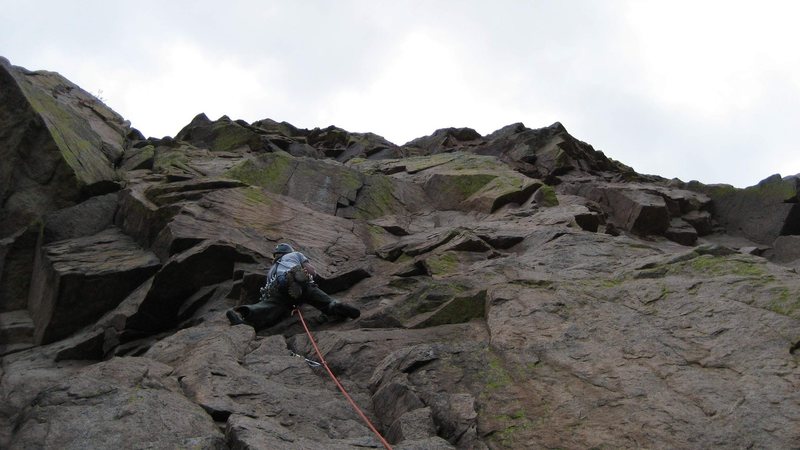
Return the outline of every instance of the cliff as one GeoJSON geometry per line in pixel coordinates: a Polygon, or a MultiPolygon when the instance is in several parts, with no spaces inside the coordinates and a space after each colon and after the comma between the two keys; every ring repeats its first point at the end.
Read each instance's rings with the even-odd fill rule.
{"type": "Polygon", "coordinates": [[[303,129],[269,119],[250,123],[200,114],[173,137],[146,138],[107,106],[56,73],[27,71],[0,58],[0,431],[0,448],[207,448],[211,449],[374,448],[382,446],[320,367],[305,361],[318,359],[296,316],[265,330],[227,323],[226,309],[257,301],[275,244],[287,241],[308,256],[319,270],[318,286],[363,311],[357,320],[335,320],[306,305],[301,309],[333,372],[394,448],[794,448],[800,440],[800,215],[797,177],[773,176],[746,190],[642,175],[575,138],[559,123],[533,130],[518,122],[484,136],[468,128],[445,128],[400,146],[372,133],[354,133],[335,127],[303,129]]]}

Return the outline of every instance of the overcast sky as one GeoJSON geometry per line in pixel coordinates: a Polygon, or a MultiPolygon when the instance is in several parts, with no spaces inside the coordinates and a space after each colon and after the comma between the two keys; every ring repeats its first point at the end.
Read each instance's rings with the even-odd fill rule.
{"type": "Polygon", "coordinates": [[[560,121],[571,134],[642,173],[746,187],[774,173],[789,175],[800,172],[797,131],[800,121],[800,1],[648,1],[644,0],[548,1],[384,1],[380,0],[192,1],[73,1],[0,0],[0,54],[21,67],[56,71],[102,99],[147,136],[173,136],[197,114],[204,111],[212,120],[224,115],[249,122],[269,118],[305,128],[335,125],[354,132],[374,132],[399,145],[445,127],[470,127],[485,135],[516,121],[534,129],[560,121]]]}

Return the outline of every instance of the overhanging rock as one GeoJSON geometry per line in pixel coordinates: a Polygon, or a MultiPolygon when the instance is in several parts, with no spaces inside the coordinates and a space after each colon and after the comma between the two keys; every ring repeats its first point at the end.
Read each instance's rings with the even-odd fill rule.
{"type": "Polygon", "coordinates": [[[245,249],[233,245],[211,241],[206,241],[170,258],[153,278],[152,285],[136,306],[136,312],[126,318],[124,328],[146,334],[165,330],[176,325],[182,304],[192,296],[200,288],[232,279],[235,262],[255,262],[245,249]],[[174,282],[181,279],[179,284],[174,282]]]}

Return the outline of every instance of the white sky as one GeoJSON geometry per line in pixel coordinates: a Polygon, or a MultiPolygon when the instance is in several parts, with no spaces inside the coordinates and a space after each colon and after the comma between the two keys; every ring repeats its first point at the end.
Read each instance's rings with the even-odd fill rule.
{"type": "Polygon", "coordinates": [[[268,118],[307,128],[335,125],[354,132],[374,132],[399,145],[445,127],[470,127],[485,135],[516,121],[536,129],[560,120],[571,134],[642,173],[746,187],[774,173],[789,175],[800,172],[800,159],[795,136],[800,124],[800,1],[705,1],[701,0],[489,1],[316,0],[254,1],[78,1],[0,0],[0,54],[19,67],[57,71],[91,93],[97,94],[147,136],[173,136],[198,113],[252,121],[268,118]]]}

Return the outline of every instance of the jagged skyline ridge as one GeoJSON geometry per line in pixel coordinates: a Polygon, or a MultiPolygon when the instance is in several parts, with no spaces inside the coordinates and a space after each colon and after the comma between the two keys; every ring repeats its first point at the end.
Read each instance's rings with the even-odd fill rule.
{"type": "Polygon", "coordinates": [[[147,136],[173,135],[197,113],[254,121],[268,117],[306,128],[334,125],[356,132],[376,132],[398,145],[445,127],[470,127],[485,135],[516,121],[534,129],[560,120],[573,135],[642,173],[745,187],[775,173],[790,175],[800,171],[791,136],[799,115],[796,104],[800,59],[786,47],[796,40],[794,27],[780,25],[792,16],[791,3],[775,2],[757,7],[734,3],[672,4],[667,6],[648,3],[492,5],[437,3],[391,5],[352,1],[330,6],[321,3],[267,6],[240,2],[220,10],[210,3],[156,5],[153,1],[131,6],[88,2],[81,10],[56,4],[6,4],[0,47],[13,64],[32,69],[55,70],[99,96],[147,136]],[[35,23],[24,19],[36,15],[35,23]]]}

